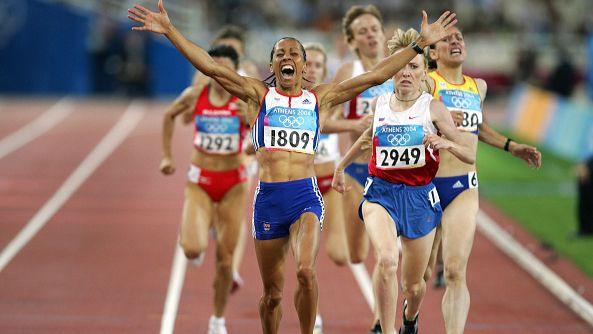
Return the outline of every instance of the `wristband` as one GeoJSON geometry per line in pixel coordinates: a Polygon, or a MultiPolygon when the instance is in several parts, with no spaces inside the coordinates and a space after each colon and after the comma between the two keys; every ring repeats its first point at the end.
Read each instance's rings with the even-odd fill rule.
{"type": "Polygon", "coordinates": [[[503,146],[504,151],[509,151],[509,146],[511,141],[514,141],[510,138],[507,138],[506,143],[505,141],[504,148],[503,146]]]}
{"type": "Polygon", "coordinates": [[[411,48],[419,54],[423,54],[424,52],[422,48],[415,42],[417,41],[413,41],[410,45],[411,48]]]}

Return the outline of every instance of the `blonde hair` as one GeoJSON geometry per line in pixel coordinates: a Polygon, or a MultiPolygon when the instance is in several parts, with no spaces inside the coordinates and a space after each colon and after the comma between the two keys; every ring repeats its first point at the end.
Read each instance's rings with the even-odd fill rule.
{"type": "Polygon", "coordinates": [[[326,50],[322,44],[321,43],[313,42],[308,42],[310,43],[305,43],[303,46],[305,51],[316,51],[322,54],[323,55],[324,69],[322,81],[326,77],[327,73],[327,58],[328,58],[326,50]]]}
{"type": "MultiPolygon", "coordinates": [[[[395,32],[392,38],[387,42],[387,46],[389,50],[390,55],[401,49],[405,48],[420,37],[419,32],[412,28],[411,28],[406,31],[402,31],[404,30],[398,28],[395,32]]],[[[426,47],[424,50],[424,62],[427,68],[428,66],[428,51],[426,47]]]]}
{"type": "Polygon", "coordinates": [[[382,16],[380,12],[376,6],[372,5],[363,6],[359,5],[355,5],[350,8],[344,16],[342,20],[342,31],[346,38],[349,44],[354,38],[354,34],[351,28],[351,24],[360,16],[367,14],[374,15],[380,23],[382,27],[383,21],[382,16]]]}
{"type": "Polygon", "coordinates": [[[308,50],[316,51],[322,53],[324,58],[324,62],[327,62],[327,53],[324,47],[321,43],[313,42],[311,42],[303,44],[305,51],[310,51],[308,50]]]}

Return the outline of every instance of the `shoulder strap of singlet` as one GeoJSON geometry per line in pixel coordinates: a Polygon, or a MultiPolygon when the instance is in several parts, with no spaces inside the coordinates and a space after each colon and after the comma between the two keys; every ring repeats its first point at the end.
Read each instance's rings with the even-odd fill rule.
{"type": "Polygon", "coordinates": [[[363,65],[361,60],[357,59],[358,60],[353,61],[352,73],[352,77],[359,75],[365,72],[363,65]]]}

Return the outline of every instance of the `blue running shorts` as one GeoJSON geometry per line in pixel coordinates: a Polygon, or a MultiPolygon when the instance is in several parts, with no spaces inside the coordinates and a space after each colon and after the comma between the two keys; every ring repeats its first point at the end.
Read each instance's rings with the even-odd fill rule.
{"type": "Polygon", "coordinates": [[[439,195],[441,200],[441,205],[444,211],[450,203],[460,194],[464,191],[468,189],[478,188],[478,181],[476,172],[471,172],[465,175],[449,177],[438,177],[433,180],[433,183],[437,189],[439,195]]]}
{"type": "Polygon", "coordinates": [[[258,240],[266,240],[280,238],[288,236],[291,225],[297,221],[304,213],[310,212],[315,214],[320,222],[320,229],[323,225],[324,211],[323,199],[318,187],[316,177],[301,179],[292,181],[267,183],[260,181],[255,191],[253,212],[252,229],[253,236],[258,240]]]}
{"type": "Polygon", "coordinates": [[[422,237],[428,234],[441,223],[442,211],[437,191],[434,185],[430,183],[424,186],[410,186],[403,184],[397,184],[389,182],[377,177],[369,177],[365,186],[365,191],[362,202],[359,207],[359,217],[364,220],[362,214],[362,204],[365,200],[370,202],[379,204],[385,208],[395,223],[398,235],[410,239],[414,239],[422,237]]]}
{"type": "Polygon", "coordinates": [[[360,163],[354,162],[349,165],[344,169],[345,173],[349,175],[357,181],[360,185],[364,187],[367,177],[369,176],[368,171],[368,164],[366,163],[360,163]]]}

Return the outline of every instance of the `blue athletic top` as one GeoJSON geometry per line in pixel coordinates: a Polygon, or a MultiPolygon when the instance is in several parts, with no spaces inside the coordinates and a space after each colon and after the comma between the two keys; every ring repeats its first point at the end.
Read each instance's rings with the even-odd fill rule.
{"type": "Polygon", "coordinates": [[[302,90],[300,95],[290,96],[281,93],[275,87],[271,87],[264,97],[258,116],[252,128],[252,139],[255,150],[263,147],[267,150],[276,150],[291,151],[308,154],[314,154],[317,149],[319,138],[319,113],[317,97],[313,92],[302,90]]]}

